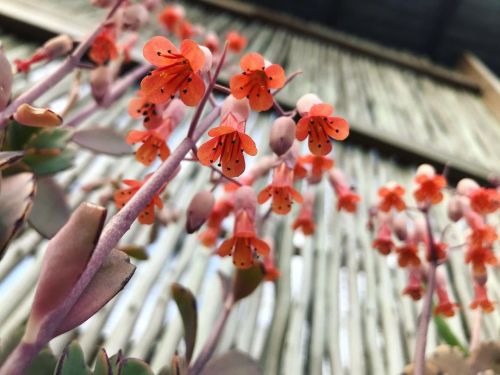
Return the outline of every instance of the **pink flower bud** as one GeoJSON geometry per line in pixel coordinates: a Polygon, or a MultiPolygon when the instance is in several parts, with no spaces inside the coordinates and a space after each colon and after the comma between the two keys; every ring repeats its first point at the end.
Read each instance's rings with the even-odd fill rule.
{"type": "Polygon", "coordinates": [[[402,213],[397,213],[399,214],[396,214],[392,221],[392,227],[393,231],[397,238],[401,241],[405,241],[408,237],[408,219],[406,215],[402,213]]]}
{"type": "Polygon", "coordinates": [[[177,125],[184,119],[186,110],[186,107],[180,99],[176,98],[174,99],[173,99],[165,110],[163,114],[164,119],[165,118],[170,118],[175,125],[177,125]]]}
{"type": "Polygon", "coordinates": [[[212,53],[208,47],[200,45],[200,49],[201,49],[205,56],[205,61],[204,65],[201,69],[201,73],[205,73],[211,70],[212,66],[213,58],[212,53]]]}
{"type": "Polygon", "coordinates": [[[3,47],[0,41],[0,110],[7,106],[10,98],[12,88],[13,78],[12,69],[10,64],[6,57],[3,47]]]}
{"type": "Polygon", "coordinates": [[[237,115],[241,121],[246,121],[250,114],[250,107],[248,99],[246,98],[239,100],[231,95],[229,95],[224,101],[222,105],[221,112],[221,118],[224,118],[228,113],[232,113],[233,115],[237,115]]]}
{"type": "Polygon", "coordinates": [[[308,112],[313,105],[322,103],[321,99],[315,94],[311,93],[308,93],[299,98],[296,105],[298,111],[301,116],[305,116],[303,115],[308,112]]]}
{"type": "Polygon", "coordinates": [[[125,7],[123,10],[122,15],[123,28],[127,30],[136,31],[138,30],[149,22],[149,13],[147,9],[143,4],[139,3],[135,3],[125,7]]]}
{"type": "Polygon", "coordinates": [[[101,65],[91,71],[90,76],[90,80],[91,92],[94,99],[98,105],[102,103],[106,97],[109,91],[111,84],[111,76],[110,71],[106,65],[101,65]]]}
{"type": "Polygon", "coordinates": [[[53,127],[61,125],[63,120],[62,117],[57,114],[51,110],[46,108],[37,108],[33,107],[26,103],[24,103],[18,107],[13,117],[19,123],[26,126],[37,127],[53,127]]]}
{"type": "Polygon", "coordinates": [[[462,218],[464,213],[463,212],[462,206],[461,197],[457,195],[454,195],[449,199],[447,207],[447,211],[448,217],[451,221],[456,222],[462,218]]]}
{"type": "Polygon", "coordinates": [[[250,219],[250,220],[254,221],[257,204],[257,197],[252,187],[246,186],[242,186],[236,191],[235,196],[235,212],[242,211],[240,210],[246,211],[250,219]]]}
{"type": "Polygon", "coordinates": [[[212,193],[208,191],[201,191],[196,194],[193,198],[190,203],[187,211],[186,230],[190,234],[196,231],[205,223],[209,216],[212,211],[214,204],[214,198],[212,193]]]}
{"type": "Polygon", "coordinates": [[[416,175],[416,176],[425,175],[429,177],[433,177],[436,173],[434,167],[428,164],[422,164],[417,168],[416,175]]]}
{"type": "Polygon", "coordinates": [[[469,194],[480,187],[477,182],[472,179],[468,178],[462,178],[458,183],[456,189],[459,195],[460,194],[466,196],[471,195],[469,194]]]}
{"type": "Polygon", "coordinates": [[[270,148],[279,156],[285,154],[291,147],[295,139],[295,122],[289,117],[283,116],[278,118],[274,121],[272,126],[269,140],[270,148]]]}
{"type": "Polygon", "coordinates": [[[161,3],[163,1],[159,0],[143,0],[143,3],[146,8],[148,11],[152,11],[156,9],[161,3]]]}
{"type": "Polygon", "coordinates": [[[72,50],[73,46],[73,42],[72,38],[67,35],[63,34],[56,37],[50,39],[43,45],[42,50],[46,55],[49,60],[62,56],[66,55],[72,50]]]}
{"type": "Polygon", "coordinates": [[[213,53],[218,51],[220,47],[219,48],[220,44],[218,36],[213,32],[209,32],[206,36],[204,41],[204,45],[213,53]]]}

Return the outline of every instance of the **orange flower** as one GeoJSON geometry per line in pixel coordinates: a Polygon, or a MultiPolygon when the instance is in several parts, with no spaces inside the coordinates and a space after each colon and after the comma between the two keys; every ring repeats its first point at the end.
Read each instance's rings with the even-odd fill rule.
{"type": "Polygon", "coordinates": [[[483,312],[488,313],[494,311],[495,307],[493,302],[488,299],[486,287],[482,285],[476,283],[474,286],[474,292],[475,296],[473,301],[470,305],[470,309],[475,309],[479,307],[483,312]]]}
{"type": "Polygon", "coordinates": [[[449,298],[448,294],[444,286],[437,286],[436,293],[438,297],[438,305],[435,307],[434,312],[435,315],[442,315],[446,317],[451,317],[455,315],[455,310],[458,306],[458,304],[451,302],[449,298]]]}
{"type": "Polygon", "coordinates": [[[357,204],[361,201],[361,197],[357,194],[353,192],[349,189],[350,190],[344,190],[339,193],[337,197],[337,211],[345,210],[347,212],[354,213],[357,209],[357,204]]]}
{"type": "Polygon", "coordinates": [[[269,245],[264,241],[258,238],[255,233],[255,226],[253,221],[245,210],[241,210],[236,217],[234,227],[234,235],[229,239],[224,241],[219,247],[217,253],[221,256],[227,256],[232,255],[234,265],[239,268],[245,269],[251,267],[254,263],[254,259],[257,254],[265,257],[269,255],[270,249],[269,245]]]}
{"type": "Polygon", "coordinates": [[[419,269],[411,268],[409,274],[408,283],[404,290],[402,294],[410,296],[414,301],[418,301],[422,298],[424,290],[422,286],[421,273],[419,269]]]}
{"type": "Polygon", "coordinates": [[[323,103],[313,105],[308,113],[299,120],[296,129],[296,137],[299,141],[303,141],[309,136],[308,146],[310,151],[316,155],[326,155],[333,149],[330,141],[330,137],[336,140],[341,141],[347,138],[349,134],[349,126],[346,120],[339,117],[335,117],[331,116],[334,111],[333,107],[328,104],[323,103]]]}
{"type": "Polygon", "coordinates": [[[166,119],[159,128],[142,131],[133,130],[129,132],[126,138],[126,143],[133,144],[140,142],[144,144],[136,151],[136,159],[144,165],[149,166],[155,159],[158,155],[162,161],[166,160],[170,154],[170,150],[166,142],[170,135],[171,134],[173,125],[171,119],[166,119]]]}
{"type": "Polygon", "coordinates": [[[418,256],[418,247],[414,244],[407,243],[397,248],[396,251],[398,255],[398,263],[400,267],[405,267],[412,266],[416,267],[420,266],[421,262],[418,256]]]}
{"type": "MultiPolygon", "coordinates": [[[[436,244],[435,242],[436,259],[438,263],[441,263],[447,260],[447,251],[448,245],[445,243],[441,242],[437,242],[436,244]]],[[[428,250],[426,253],[426,258],[428,262],[432,261],[430,252],[428,250]]]]}
{"type": "Polygon", "coordinates": [[[277,89],[283,87],[285,80],[285,73],[282,67],[277,64],[272,64],[266,68],[264,59],[259,53],[247,53],[240,61],[240,66],[243,71],[243,74],[238,74],[231,78],[230,83],[231,94],[238,99],[248,98],[251,108],[256,111],[264,111],[270,109],[273,104],[273,97],[269,89],[277,89]]]}
{"type": "Polygon", "coordinates": [[[272,211],[278,214],[286,214],[290,212],[293,201],[294,200],[299,203],[302,203],[303,199],[300,193],[293,188],[293,170],[287,167],[285,163],[281,163],[274,171],[272,183],[261,191],[258,196],[258,203],[261,204],[272,198],[272,211]]]}
{"type": "Polygon", "coordinates": [[[328,171],[330,169],[334,167],[334,161],[328,157],[315,155],[306,155],[298,158],[297,163],[302,165],[307,164],[311,164],[311,177],[314,182],[319,182],[324,172],[328,171]]]}
{"type": "Polygon", "coordinates": [[[422,174],[417,176],[415,180],[419,186],[414,192],[414,196],[418,203],[432,204],[436,204],[441,202],[443,198],[443,194],[441,191],[447,184],[446,179],[441,175],[432,175],[422,174]]]}
{"type": "Polygon", "coordinates": [[[161,112],[156,104],[149,102],[147,98],[142,91],[137,91],[137,97],[134,98],[129,102],[128,111],[129,114],[132,118],[137,119],[142,116],[144,117],[143,124],[146,129],[150,129],[158,127],[163,121],[161,112]]]}
{"type": "Polygon", "coordinates": [[[175,31],[175,35],[181,40],[191,38],[195,35],[195,30],[193,26],[190,22],[186,20],[182,20],[177,26],[175,31]]]}
{"type": "Polygon", "coordinates": [[[105,27],[94,40],[90,49],[89,54],[89,58],[94,62],[99,65],[104,64],[110,60],[117,58],[118,54],[118,50],[116,44],[116,38],[114,29],[109,27],[105,27]]]}
{"type": "Polygon", "coordinates": [[[171,5],[167,5],[161,12],[158,17],[159,22],[170,32],[174,32],[178,23],[184,18],[185,13],[183,8],[178,5],[175,4],[171,5]]]}
{"type": "Polygon", "coordinates": [[[496,211],[500,206],[500,197],[498,193],[495,189],[480,188],[471,192],[470,196],[469,194],[471,208],[479,214],[484,215],[492,213],[496,211]]]}
{"type": "Polygon", "coordinates": [[[205,62],[205,55],[198,45],[193,40],[182,40],[179,53],[176,48],[169,40],[161,36],[155,36],[145,44],[143,52],[144,56],[149,62],[158,67],[142,80],[141,85],[141,89],[144,93],[150,102],[157,104],[166,102],[173,97],[178,92],[183,103],[188,106],[196,106],[200,101],[205,91],[205,85],[199,73],[203,67],[205,62]]]}
{"type": "Polygon", "coordinates": [[[472,247],[468,248],[465,254],[465,264],[471,263],[472,267],[473,273],[476,274],[482,275],[486,273],[486,265],[488,264],[493,266],[497,265],[497,259],[491,248],[479,246],[477,247],[472,247]]]}
{"type": "Polygon", "coordinates": [[[405,189],[397,183],[389,183],[378,190],[378,196],[382,199],[379,201],[378,208],[382,211],[387,212],[394,208],[398,211],[402,211],[407,207],[403,199],[405,193],[405,189]]]}
{"type": "MultiPolygon", "coordinates": [[[[133,196],[141,187],[146,182],[150,175],[148,175],[144,180],[140,181],[129,179],[123,180],[123,183],[131,188],[126,188],[117,190],[114,194],[114,199],[117,209],[121,209],[133,196]]],[[[163,203],[159,196],[165,188],[164,185],[157,193],[153,198],[150,203],[146,206],[140,214],[138,218],[141,224],[154,224],[154,206],[156,205],[159,209],[163,208],[163,203]]]]}
{"type": "Polygon", "coordinates": [[[223,221],[232,211],[234,207],[234,202],[231,194],[216,201],[212,210],[212,211],[207,220],[207,228],[198,236],[203,244],[208,247],[214,246],[221,230],[221,225],[223,221]]]}
{"type": "Polygon", "coordinates": [[[300,209],[299,213],[292,225],[293,230],[301,229],[304,235],[312,235],[315,231],[315,225],[313,216],[314,202],[314,193],[308,192],[305,196],[303,204],[300,209]]]}
{"type": "Polygon", "coordinates": [[[280,276],[281,275],[280,271],[276,268],[274,256],[272,249],[267,256],[264,256],[263,264],[264,272],[264,279],[267,281],[273,281],[277,280],[280,276]]]}
{"type": "Polygon", "coordinates": [[[394,251],[395,245],[392,240],[391,235],[391,231],[389,225],[384,221],[380,226],[376,237],[372,244],[373,248],[378,250],[382,255],[386,255],[390,254],[393,249],[394,251]]]}
{"type": "Polygon", "coordinates": [[[239,53],[240,52],[246,47],[247,43],[247,39],[236,31],[231,31],[227,34],[226,39],[228,43],[228,49],[233,52],[235,53],[239,53]]]}
{"type": "Polygon", "coordinates": [[[473,227],[471,233],[468,237],[469,244],[473,247],[482,246],[486,246],[488,247],[492,245],[494,241],[498,238],[498,236],[494,227],[485,224],[481,226],[473,227]]]}
{"type": "Polygon", "coordinates": [[[243,152],[253,156],[257,155],[257,151],[255,143],[249,135],[245,134],[245,121],[239,121],[237,117],[230,112],[223,118],[219,127],[211,129],[207,134],[213,138],[199,147],[197,156],[202,164],[208,166],[219,160],[218,166],[222,166],[222,172],[229,177],[236,177],[241,175],[245,169],[245,160],[243,152]]]}

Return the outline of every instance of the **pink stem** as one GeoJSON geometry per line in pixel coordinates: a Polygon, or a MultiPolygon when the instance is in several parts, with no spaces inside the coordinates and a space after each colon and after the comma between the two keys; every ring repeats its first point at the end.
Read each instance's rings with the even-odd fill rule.
{"type": "Polygon", "coordinates": [[[124,0],[117,0],[115,4],[106,17],[105,21],[101,22],[97,28],[77,47],[71,55],[69,55],[59,67],[47,77],[19,96],[10,103],[4,110],[0,112],[0,129],[6,126],[8,120],[16,111],[19,106],[24,103],[31,103],[51,88],[73,70],[79,64],[82,57],[88,49],[100,32],[106,21],[108,21],[114,14],[124,0]]]}

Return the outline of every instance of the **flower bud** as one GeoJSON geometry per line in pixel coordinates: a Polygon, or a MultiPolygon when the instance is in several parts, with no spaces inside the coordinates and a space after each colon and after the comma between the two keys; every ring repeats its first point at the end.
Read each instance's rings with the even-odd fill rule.
{"type": "Polygon", "coordinates": [[[240,100],[231,95],[229,95],[222,104],[221,113],[221,117],[223,118],[229,113],[231,113],[238,116],[241,121],[246,121],[250,114],[250,107],[248,99],[244,98],[240,100]]]}
{"type": "Polygon", "coordinates": [[[204,41],[204,45],[213,53],[219,50],[219,46],[220,44],[218,36],[213,32],[209,32],[206,36],[204,41]]]}
{"type": "Polygon", "coordinates": [[[468,178],[462,178],[458,183],[456,189],[459,194],[467,196],[475,190],[479,188],[480,187],[477,182],[472,179],[468,178]]]}
{"type": "Polygon", "coordinates": [[[143,4],[139,3],[135,3],[128,6],[123,9],[122,16],[123,28],[127,30],[137,31],[149,22],[149,13],[147,9],[143,4]]]}
{"type": "Polygon", "coordinates": [[[447,207],[447,211],[448,217],[451,221],[456,222],[462,218],[463,216],[463,211],[462,206],[461,197],[457,195],[454,195],[449,199],[447,207]]]}
{"type": "Polygon", "coordinates": [[[22,103],[17,109],[13,117],[19,123],[26,126],[37,127],[53,127],[61,125],[62,121],[63,121],[62,117],[57,114],[51,110],[46,108],[37,108],[33,107],[26,103],[22,103]]]}
{"type": "Polygon", "coordinates": [[[315,94],[311,93],[308,93],[299,98],[296,105],[298,111],[301,116],[308,112],[313,105],[322,103],[321,99],[315,94]]]}
{"type": "Polygon", "coordinates": [[[67,35],[63,34],[56,37],[50,39],[43,45],[42,49],[45,54],[49,60],[62,56],[66,55],[72,50],[73,46],[73,42],[72,38],[67,35]]]}
{"type": "Polygon", "coordinates": [[[91,93],[94,99],[98,104],[102,104],[108,93],[111,85],[111,75],[109,70],[106,65],[101,65],[91,71],[90,78],[91,93]]]}
{"type": "Polygon", "coordinates": [[[205,223],[209,216],[211,212],[214,205],[214,198],[212,193],[208,191],[201,191],[196,194],[191,201],[187,210],[186,231],[191,234],[197,230],[205,223]]]}
{"type": "Polygon", "coordinates": [[[428,164],[422,164],[417,168],[416,175],[416,176],[425,175],[429,177],[433,177],[436,173],[434,167],[428,164]]]}
{"type": "Polygon", "coordinates": [[[4,51],[3,46],[0,41],[0,110],[7,106],[10,98],[12,87],[13,80],[13,76],[11,66],[7,59],[4,51]]]}
{"type": "Polygon", "coordinates": [[[175,125],[178,125],[183,119],[185,117],[186,107],[180,99],[176,98],[174,99],[173,99],[165,110],[163,116],[165,118],[170,118],[175,125]]]}
{"type": "Polygon", "coordinates": [[[295,122],[289,117],[283,116],[278,118],[274,121],[272,126],[269,140],[270,148],[279,156],[285,154],[291,147],[295,139],[295,122]]]}
{"type": "Polygon", "coordinates": [[[201,73],[205,73],[211,70],[213,60],[212,53],[209,48],[205,47],[207,46],[199,45],[200,49],[201,49],[205,56],[205,61],[204,65],[201,69],[201,73]]]}
{"type": "Polygon", "coordinates": [[[235,196],[235,211],[239,211],[242,210],[246,211],[250,219],[253,220],[255,219],[255,215],[257,204],[257,198],[255,192],[252,187],[246,186],[242,186],[236,191],[235,196]]]}

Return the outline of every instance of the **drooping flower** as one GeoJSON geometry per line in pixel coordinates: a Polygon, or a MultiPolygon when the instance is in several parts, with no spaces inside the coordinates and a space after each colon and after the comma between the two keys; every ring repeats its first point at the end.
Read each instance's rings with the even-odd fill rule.
{"type": "Polygon", "coordinates": [[[304,235],[312,235],[315,231],[314,214],[313,216],[314,204],[314,192],[307,192],[304,197],[304,201],[301,207],[297,217],[293,223],[291,227],[295,230],[300,229],[304,235]]]}
{"type": "Polygon", "coordinates": [[[378,230],[377,236],[374,240],[372,244],[373,248],[378,250],[380,254],[384,255],[388,255],[395,249],[395,245],[392,239],[391,230],[387,222],[383,221],[380,226],[378,230]]]}
{"type": "Polygon", "coordinates": [[[264,59],[259,53],[247,53],[240,61],[240,66],[243,72],[232,77],[230,81],[230,87],[231,93],[235,98],[240,99],[248,97],[251,108],[256,111],[264,111],[270,109],[273,104],[273,97],[270,91],[272,89],[277,89],[283,87],[285,80],[285,73],[282,67],[277,64],[272,64],[267,67],[264,59]]]}
{"type": "Polygon", "coordinates": [[[474,299],[471,303],[469,308],[474,309],[480,308],[483,312],[487,313],[491,313],[495,308],[494,303],[488,298],[487,294],[487,290],[485,286],[476,283],[474,286],[474,299]]]}
{"type": "Polygon", "coordinates": [[[274,281],[278,279],[280,277],[281,273],[275,264],[274,251],[270,246],[270,250],[268,255],[264,256],[263,263],[264,275],[264,279],[267,281],[274,281]]]}
{"type": "Polygon", "coordinates": [[[178,93],[184,104],[188,106],[196,106],[203,96],[205,89],[205,85],[199,71],[204,67],[205,61],[205,55],[199,46],[193,40],[184,40],[181,42],[180,51],[167,39],[161,36],[155,36],[145,44],[143,52],[144,56],[149,62],[158,67],[141,81],[141,89],[150,102],[157,104],[166,102],[174,97],[178,93]]]}
{"type": "Polygon", "coordinates": [[[418,185],[417,189],[414,192],[414,196],[417,202],[424,204],[437,204],[441,202],[443,198],[443,194],[441,190],[448,184],[444,176],[436,174],[431,176],[426,174],[421,174],[416,177],[415,181],[418,185]]]}
{"type": "Polygon", "coordinates": [[[346,178],[343,172],[336,168],[332,168],[334,169],[330,169],[329,176],[329,181],[335,191],[337,198],[337,210],[339,211],[344,210],[351,213],[356,212],[358,203],[361,201],[361,197],[353,191],[351,187],[348,183],[346,178]]]}
{"type": "Polygon", "coordinates": [[[166,160],[170,154],[170,150],[166,142],[170,136],[173,129],[173,125],[171,120],[167,118],[162,125],[157,128],[143,131],[133,130],[129,132],[126,138],[126,143],[133,144],[141,142],[143,143],[136,152],[136,159],[143,164],[147,166],[151,165],[158,155],[162,161],[166,160]]]}
{"type": "Polygon", "coordinates": [[[15,59],[14,62],[17,72],[26,73],[30,71],[32,65],[38,62],[45,61],[50,61],[58,57],[64,56],[70,52],[73,47],[73,40],[67,35],[63,34],[52,38],[45,42],[43,46],[37,49],[31,57],[27,59],[15,59]]]}
{"type": "Polygon", "coordinates": [[[494,266],[497,265],[497,259],[493,251],[490,247],[476,246],[474,247],[470,247],[466,250],[465,257],[465,262],[466,264],[470,263],[474,274],[482,275],[486,274],[486,265],[490,265],[494,266]]]}
{"type": "Polygon", "coordinates": [[[407,207],[403,199],[405,193],[405,189],[400,185],[394,182],[389,182],[384,186],[379,189],[378,194],[380,200],[378,206],[379,209],[384,212],[387,212],[394,208],[398,211],[402,211],[407,207]]]}
{"type": "Polygon", "coordinates": [[[165,7],[159,15],[157,20],[170,32],[174,32],[178,24],[183,20],[185,15],[185,11],[183,7],[177,4],[170,4],[165,7]]]}
{"type": "Polygon", "coordinates": [[[152,129],[157,127],[163,122],[162,113],[162,106],[153,103],[149,101],[142,91],[138,91],[137,96],[132,99],[129,103],[128,108],[128,113],[132,118],[137,119],[143,116],[143,124],[146,129],[152,129]]]}
{"type": "Polygon", "coordinates": [[[105,27],[99,34],[95,39],[92,44],[89,53],[89,58],[94,62],[99,65],[105,64],[110,60],[115,60],[118,56],[118,49],[116,43],[116,32],[114,27],[105,27]]]}
{"type": "Polygon", "coordinates": [[[304,156],[300,156],[297,161],[300,165],[309,164],[311,167],[311,178],[312,182],[316,182],[316,183],[320,181],[323,173],[331,169],[334,165],[334,161],[326,156],[310,155],[306,155],[304,156]]]}
{"type": "Polygon", "coordinates": [[[441,315],[447,317],[451,317],[455,315],[455,311],[458,306],[458,304],[451,302],[447,291],[444,285],[438,284],[436,289],[436,293],[438,297],[438,305],[435,307],[434,312],[435,315],[441,315]]]}
{"type": "Polygon", "coordinates": [[[234,200],[232,194],[227,194],[221,198],[216,201],[208,218],[206,228],[204,231],[200,233],[199,237],[201,241],[205,246],[209,247],[214,246],[221,230],[221,226],[224,219],[229,216],[232,211],[234,207],[234,200]]]}
{"type": "Polygon", "coordinates": [[[346,120],[342,118],[332,116],[334,110],[332,106],[328,104],[323,103],[313,105],[307,113],[301,118],[297,124],[296,133],[296,137],[300,142],[309,137],[308,144],[309,150],[315,155],[327,155],[332,149],[330,138],[341,141],[347,138],[349,134],[349,126],[346,120]]]}
{"type": "Polygon", "coordinates": [[[218,248],[218,255],[223,256],[227,256],[232,255],[234,264],[236,267],[245,269],[251,267],[254,263],[255,255],[268,256],[270,249],[269,245],[264,241],[257,237],[255,230],[255,226],[254,222],[247,211],[242,210],[237,213],[234,226],[234,233],[232,237],[224,241],[218,248]]]}
{"type": "Polygon", "coordinates": [[[396,251],[398,255],[398,263],[400,267],[406,267],[410,266],[417,267],[421,265],[421,261],[418,255],[418,249],[417,245],[410,242],[408,242],[398,247],[397,246],[396,251]]]}
{"type": "MultiPolygon", "coordinates": [[[[140,181],[129,179],[124,179],[123,183],[130,187],[117,190],[114,194],[114,199],[117,209],[121,209],[137,192],[140,188],[144,185],[151,175],[147,175],[142,181],[140,181]]],[[[148,205],[143,209],[138,218],[141,224],[154,224],[154,206],[160,209],[163,208],[163,203],[160,197],[160,195],[165,188],[164,185],[155,195],[148,205]]]]}
{"type": "Polygon", "coordinates": [[[408,282],[402,293],[403,295],[407,295],[411,297],[414,301],[418,301],[422,298],[424,290],[422,284],[422,279],[421,272],[420,268],[415,268],[411,267],[409,271],[408,278],[408,282]]]}
{"type": "Polygon", "coordinates": [[[302,203],[303,199],[300,193],[293,188],[293,170],[287,167],[285,163],[281,163],[274,171],[272,183],[261,191],[258,196],[258,203],[262,204],[272,198],[272,203],[271,205],[272,211],[278,214],[284,215],[290,212],[293,201],[300,203],[302,203]]]}
{"type": "Polygon", "coordinates": [[[229,177],[236,177],[241,175],[245,169],[245,159],[243,153],[244,152],[254,157],[257,153],[257,149],[255,143],[249,135],[245,134],[245,130],[246,122],[240,120],[239,116],[229,113],[222,119],[219,127],[211,129],[207,134],[213,138],[199,147],[197,156],[201,163],[208,166],[219,160],[218,165],[222,167],[222,172],[229,177]]]}
{"type": "Polygon", "coordinates": [[[496,211],[500,206],[500,196],[496,189],[480,188],[472,191],[469,196],[470,200],[470,205],[473,210],[482,215],[490,214],[496,211]]]}
{"type": "Polygon", "coordinates": [[[484,223],[483,225],[475,227],[471,227],[471,232],[467,238],[468,243],[471,247],[475,247],[482,246],[491,247],[494,241],[498,239],[498,236],[495,228],[484,223]]]}
{"type": "Polygon", "coordinates": [[[226,39],[228,43],[228,49],[231,51],[235,53],[239,53],[240,52],[246,47],[247,43],[247,39],[242,35],[236,31],[231,31],[227,33],[226,39]]]}
{"type": "MultiPolygon", "coordinates": [[[[434,245],[435,256],[435,260],[439,263],[443,263],[447,258],[448,257],[447,250],[448,246],[446,243],[442,242],[436,242],[434,245]]],[[[426,260],[431,263],[432,259],[429,247],[429,246],[427,246],[426,256],[426,260]]]]}

